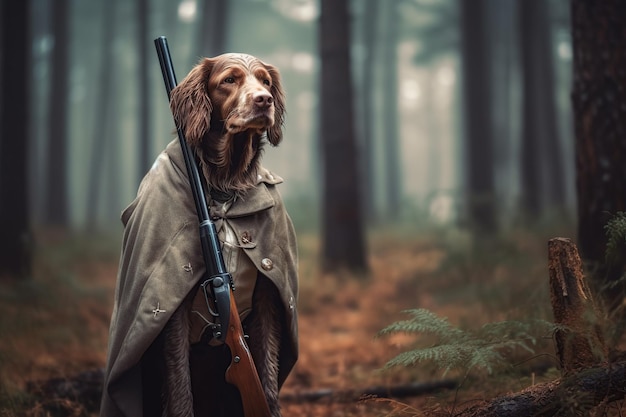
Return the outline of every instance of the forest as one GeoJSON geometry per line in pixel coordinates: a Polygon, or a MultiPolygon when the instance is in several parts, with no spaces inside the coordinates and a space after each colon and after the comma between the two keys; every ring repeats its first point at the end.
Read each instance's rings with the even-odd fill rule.
{"type": "Polygon", "coordinates": [[[297,235],[299,358],[279,395],[283,416],[622,416],[626,382],[625,318],[626,290],[626,113],[626,3],[614,0],[273,0],[24,0],[0,5],[0,416],[94,416],[98,413],[123,232],[121,213],[136,197],[140,183],[176,133],[153,41],[161,35],[167,37],[179,81],[203,58],[230,52],[249,53],[278,68],[286,96],[284,138],[278,147],[265,147],[262,165],[285,179],[278,187],[297,235]]]}

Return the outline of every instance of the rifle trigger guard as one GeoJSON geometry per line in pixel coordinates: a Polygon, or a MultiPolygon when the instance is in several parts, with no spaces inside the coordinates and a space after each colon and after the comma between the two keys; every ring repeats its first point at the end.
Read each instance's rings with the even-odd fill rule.
{"type": "Polygon", "coordinates": [[[208,311],[211,315],[219,320],[219,327],[213,327],[213,335],[216,340],[223,343],[225,340],[229,327],[231,301],[230,284],[232,280],[229,273],[223,273],[207,279],[200,285],[203,291],[208,311]],[[213,304],[210,300],[209,293],[212,296],[213,304]],[[215,308],[210,305],[214,304],[215,308]]]}
{"type": "Polygon", "coordinates": [[[209,314],[215,318],[219,318],[219,314],[212,308],[212,304],[210,301],[209,294],[211,291],[208,287],[211,283],[211,279],[207,279],[200,285],[203,291],[204,296],[206,304],[209,314]]]}

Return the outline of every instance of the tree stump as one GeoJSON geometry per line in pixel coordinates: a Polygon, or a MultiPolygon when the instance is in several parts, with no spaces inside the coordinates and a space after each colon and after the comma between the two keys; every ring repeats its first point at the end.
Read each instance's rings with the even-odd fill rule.
{"type": "Polygon", "coordinates": [[[599,311],[584,277],[581,259],[576,246],[570,239],[562,238],[553,238],[548,242],[549,256],[549,275],[551,300],[555,321],[559,328],[555,333],[555,342],[563,376],[600,364],[605,361],[608,355],[608,351],[604,339],[602,321],[599,311]]]}

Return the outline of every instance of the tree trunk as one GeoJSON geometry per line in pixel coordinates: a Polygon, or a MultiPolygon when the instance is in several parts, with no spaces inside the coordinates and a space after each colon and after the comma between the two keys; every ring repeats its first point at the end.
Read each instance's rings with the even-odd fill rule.
{"type": "Polygon", "coordinates": [[[0,7],[0,42],[0,92],[0,163],[0,276],[6,275],[24,277],[30,275],[31,261],[30,247],[32,238],[29,223],[30,213],[28,197],[29,188],[28,163],[28,147],[31,139],[30,124],[30,53],[31,49],[30,28],[30,0],[21,1],[3,1],[0,7]]]}
{"type": "MultiPolygon", "coordinates": [[[[626,150],[626,47],[626,32],[623,25],[626,20],[626,2],[615,0],[596,1],[592,0],[572,0],[572,21],[574,64],[573,76],[574,80],[572,99],[573,103],[576,143],[576,157],[578,212],[578,240],[582,258],[589,266],[589,270],[597,281],[606,284],[616,281],[624,273],[624,257],[615,265],[605,265],[606,236],[604,227],[609,217],[619,211],[626,211],[626,172],[624,158],[626,150]]],[[[625,292],[613,290],[606,292],[606,300],[611,304],[621,304],[625,292]]]]}
{"type": "Polygon", "coordinates": [[[400,174],[402,171],[399,150],[398,87],[398,59],[397,46],[399,15],[397,9],[397,1],[389,1],[382,10],[385,23],[383,35],[383,51],[382,58],[384,63],[383,70],[385,85],[383,89],[383,112],[382,116],[384,136],[383,156],[385,161],[385,193],[387,205],[386,211],[387,219],[398,219],[401,209],[401,197],[402,183],[400,174]]]}
{"type": "Polygon", "coordinates": [[[139,149],[138,178],[141,179],[151,167],[153,156],[151,152],[150,111],[150,67],[149,52],[153,52],[152,43],[148,38],[149,32],[149,17],[150,9],[148,0],[137,0],[137,15],[138,63],[137,71],[138,83],[138,98],[139,102],[138,133],[139,149]]]}
{"type": "Polygon", "coordinates": [[[563,208],[565,204],[565,185],[562,159],[563,155],[557,134],[552,57],[552,47],[548,17],[548,4],[543,0],[527,0],[518,2],[519,15],[521,63],[522,67],[521,73],[523,90],[522,107],[522,136],[521,140],[522,152],[521,174],[522,188],[522,203],[527,215],[533,218],[541,214],[545,208],[563,208]]]}
{"type": "Polygon", "coordinates": [[[97,224],[100,199],[102,188],[102,171],[107,155],[111,157],[111,140],[109,128],[111,120],[111,93],[113,89],[112,81],[113,55],[113,38],[115,31],[115,13],[117,1],[111,0],[102,4],[102,28],[101,49],[102,55],[99,78],[97,84],[98,97],[95,103],[95,113],[92,140],[92,150],[89,174],[89,185],[86,212],[87,225],[90,229],[97,224]]]}
{"type": "Polygon", "coordinates": [[[52,32],[54,44],[52,55],[52,62],[49,113],[49,141],[48,154],[47,197],[45,219],[49,225],[65,227],[68,222],[68,184],[67,180],[68,174],[67,152],[68,142],[69,50],[70,45],[69,32],[70,21],[69,16],[69,0],[57,0],[52,8],[52,32]]]}
{"type": "Polygon", "coordinates": [[[487,0],[460,1],[461,17],[463,92],[465,123],[465,138],[467,158],[467,175],[468,221],[478,234],[495,232],[497,225],[496,219],[493,153],[493,135],[491,119],[491,94],[490,53],[488,45],[488,35],[486,14],[487,0]]]}
{"type": "Polygon", "coordinates": [[[584,277],[582,265],[577,248],[571,240],[562,238],[555,238],[550,240],[548,244],[549,254],[549,271],[551,300],[556,324],[562,328],[555,332],[555,341],[562,372],[566,375],[595,366],[606,360],[608,353],[604,340],[604,333],[601,325],[603,321],[584,277]]]}
{"type": "Polygon", "coordinates": [[[229,5],[229,1],[219,0],[205,0],[200,2],[202,10],[202,15],[199,26],[199,56],[205,56],[212,57],[226,52],[227,28],[229,5]]]}
{"type": "Polygon", "coordinates": [[[323,267],[327,270],[344,267],[351,270],[359,271],[366,270],[365,242],[359,192],[358,159],[354,129],[353,98],[349,46],[349,38],[350,24],[347,0],[322,0],[319,32],[320,42],[321,69],[320,73],[321,99],[320,103],[321,121],[320,138],[324,168],[323,193],[323,239],[322,259],[323,267]]]}
{"type": "Polygon", "coordinates": [[[375,122],[373,118],[375,114],[374,110],[375,102],[374,73],[376,58],[376,36],[378,32],[379,0],[367,0],[363,8],[364,16],[361,30],[363,46],[365,53],[363,60],[362,77],[360,85],[360,94],[356,94],[359,99],[361,116],[359,134],[360,138],[361,162],[361,169],[362,181],[360,187],[362,199],[362,206],[371,208],[363,214],[366,220],[373,222],[377,221],[376,200],[376,190],[373,173],[375,168],[374,155],[375,144],[374,137],[374,130],[375,122]]]}

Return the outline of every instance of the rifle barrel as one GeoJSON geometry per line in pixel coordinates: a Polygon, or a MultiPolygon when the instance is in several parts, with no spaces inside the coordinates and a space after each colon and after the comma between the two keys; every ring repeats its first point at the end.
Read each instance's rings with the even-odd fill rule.
{"type": "MultiPolygon", "coordinates": [[[[214,334],[217,340],[223,342],[229,329],[231,286],[232,280],[226,269],[216,228],[209,216],[208,209],[201,178],[193,153],[185,138],[184,131],[175,119],[178,136],[189,178],[195,205],[199,221],[199,230],[202,253],[207,272],[208,279],[203,282],[210,281],[213,296],[220,319],[221,331],[214,334]]],[[[168,97],[171,101],[171,92],[176,87],[177,83],[172,61],[166,37],[162,36],[154,40],[168,97]]]]}
{"type": "MultiPolygon", "coordinates": [[[[226,372],[226,380],[236,386],[240,392],[245,417],[270,417],[271,415],[260,379],[248,347],[245,342],[241,323],[233,294],[232,278],[226,269],[216,228],[209,216],[202,182],[197,165],[192,152],[186,140],[182,129],[175,120],[178,135],[191,185],[199,221],[200,242],[208,278],[201,283],[203,290],[209,282],[220,322],[220,333],[214,332],[214,337],[218,340],[227,344],[231,351],[232,361],[226,372]]],[[[171,93],[177,84],[172,62],[166,38],[162,36],[154,40],[169,100],[171,100],[171,93]]]]}
{"type": "MultiPolygon", "coordinates": [[[[206,201],[202,187],[201,179],[198,168],[189,145],[185,139],[184,133],[181,126],[176,123],[177,131],[189,177],[199,219],[201,224],[205,221],[210,221],[206,201]]],[[[176,87],[177,83],[172,61],[166,37],[162,36],[155,39],[154,41],[165,84],[168,100],[171,100],[171,92],[176,87]]]]}

